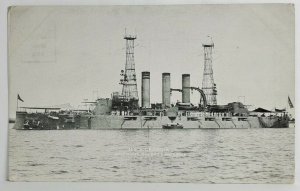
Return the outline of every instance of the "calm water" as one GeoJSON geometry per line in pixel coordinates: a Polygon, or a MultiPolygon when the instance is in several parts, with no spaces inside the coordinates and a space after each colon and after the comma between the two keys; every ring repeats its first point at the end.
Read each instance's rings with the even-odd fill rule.
{"type": "Polygon", "coordinates": [[[9,174],[10,180],[17,181],[117,181],[140,182],[188,182],[211,183],[289,183],[293,182],[294,172],[294,127],[286,129],[230,129],[202,130],[198,129],[182,130],[86,130],[19,131],[9,128],[9,174]]]}

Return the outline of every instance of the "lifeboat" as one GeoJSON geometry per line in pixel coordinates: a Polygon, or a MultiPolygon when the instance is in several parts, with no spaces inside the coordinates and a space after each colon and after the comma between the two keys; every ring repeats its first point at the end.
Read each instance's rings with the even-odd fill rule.
{"type": "Polygon", "coordinates": [[[163,127],[161,128],[166,129],[183,129],[183,125],[178,123],[168,123],[161,126],[163,127]]]}

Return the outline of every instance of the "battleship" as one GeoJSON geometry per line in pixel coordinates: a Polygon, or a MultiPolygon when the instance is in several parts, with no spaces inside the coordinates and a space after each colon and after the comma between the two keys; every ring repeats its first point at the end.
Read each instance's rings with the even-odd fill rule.
{"type": "MultiPolygon", "coordinates": [[[[113,92],[110,98],[98,98],[94,101],[90,102],[86,101],[91,107],[85,110],[66,109],[59,107],[17,107],[15,124],[14,128],[18,130],[33,130],[78,129],[217,129],[221,128],[225,129],[238,128],[285,128],[289,127],[289,120],[288,113],[284,110],[270,111],[262,108],[258,108],[252,111],[248,110],[247,106],[240,102],[234,102],[223,105],[217,105],[217,89],[213,78],[212,57],[212,52],[214,45],[212,40],[208,43],[202,44],[204,53],[204,66],[202,88],[190,85],[190,74],[182,74],[182,84],[181,88],[171,88],[171,73],[166,72],[162,73],[162,103],[150,103],[150,84],[151,76],[149,71],[145,71],[141,72],[141,101],[138,95],[134,56],[134,47],[135,35],[125,35],[124,38],[126,42],[126,58],[125,69],[121,71],[121,76],[120,85],[122,85],[122,92],[113,92]],[[182,96],[182,101],[171,105],[171,94],[175,91],[180,92],[182,96]],[[191,103],[190,98],[191,91],[197,91],[200,95],[199,103],[195,104],[191,103]]],[[[17,101],[22,100],[18,94],[17,101]]]]}

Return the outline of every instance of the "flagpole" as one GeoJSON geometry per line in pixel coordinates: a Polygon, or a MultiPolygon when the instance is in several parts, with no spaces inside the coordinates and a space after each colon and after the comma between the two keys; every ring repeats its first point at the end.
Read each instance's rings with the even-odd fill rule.
{"type": "Polygon", "coordinates": [[[17,112],[18,110],[18,95],[17,97],[17,112]]]}

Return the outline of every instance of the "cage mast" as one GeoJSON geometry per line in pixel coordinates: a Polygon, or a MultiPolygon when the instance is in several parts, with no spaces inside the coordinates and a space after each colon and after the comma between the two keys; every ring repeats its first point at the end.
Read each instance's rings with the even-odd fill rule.
{"type": "Polygon", "coordinates": [[[209,43],[202,44],[202,45],[204,49],[204,68],[202,85],[202,89],[204,92],[206,96],[208,106],[209,105],[217,105],[217,100],[216,96],[217,94],[216,85],[214,82],[213,74],[212,61],[212,49],[214,48],[214,44],[211,39],[211,42],[209,43]]]}
{"type": "Polygon", "coordinates": [[[137,83],[135,70],[134,53],[134,41],[137,37],[134,35],[129,35],[125,34],[124,38],[126,41],[126,54],[125,71],[121,69],[121,74],[122,78],[120,82],[123,85],[122,90],[122,94],[125,98],[125,99],[129,101],[133,101],[136,104],[138,104],[139,97],[138,96],[137,83]]]}

